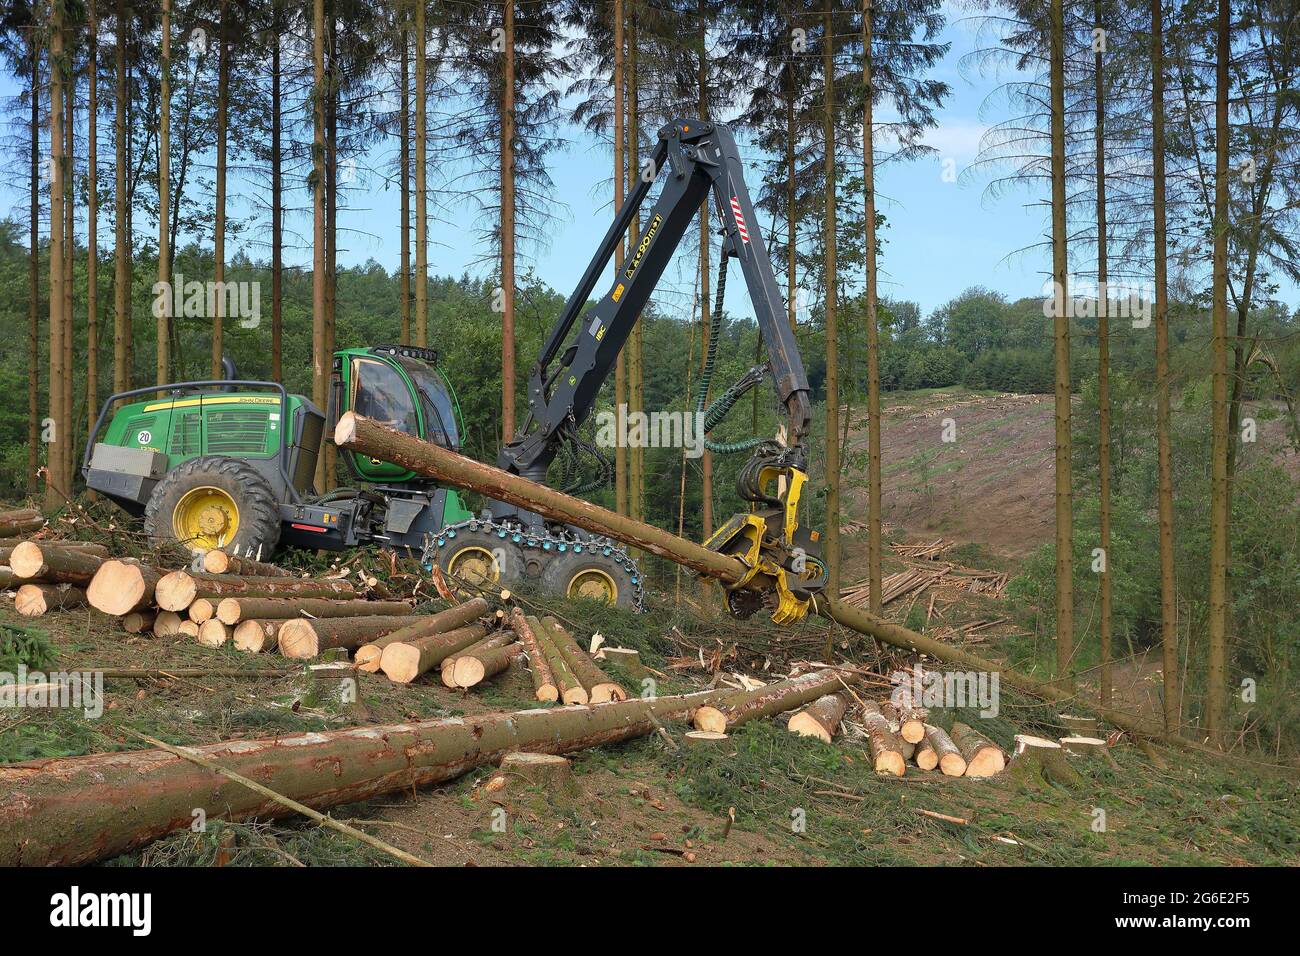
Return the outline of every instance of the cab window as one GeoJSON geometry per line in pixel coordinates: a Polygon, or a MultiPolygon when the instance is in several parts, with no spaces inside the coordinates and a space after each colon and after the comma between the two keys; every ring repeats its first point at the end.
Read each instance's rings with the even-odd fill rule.
{"type": "Polygon", "coordinates": [[[357,359],[354,367],[353,382],[353,408],[357,413],[417,437],[420,433],[416,407],[410,388],[400,374],[388,364],[370,359],[357,359]]]}

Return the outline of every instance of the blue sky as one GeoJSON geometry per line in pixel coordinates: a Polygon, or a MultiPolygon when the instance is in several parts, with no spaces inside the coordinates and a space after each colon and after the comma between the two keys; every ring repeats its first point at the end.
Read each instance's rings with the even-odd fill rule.
{"type": "MultiPolygon", "coordinates": [[[[917,162],[884,164],[877,179],[882,209],[889,221],[882,260],[882,294],[919,302],[924,315],[972,285],[984,285],[1014,298],[1040,294],[1049,254],[1041,245],[1046,227],[1045,211],[1031,189],[1018,189],[994,198],[985,190],[992,171],[969,171],[948,182],[943,175],[947,159],[960,173],[975,159],[986,126],[1002,117],[989,100],[1005,77],[983,75],[964,61],[980,41],[974,22],[956,9],[944,36],[952,48],[934,74],[951,86],[951,95],[939,114],[939,125],[925,137],[937,153],[917,162]]],[[[611,215],[610,176],[610,147],[575,129],[567,129],[568,148],[552,155],[549,166],[558,216],[543,247],[524,246],[519,252],[545,282],[566,296],[573,289],[611,215]]],[[[359,164],[340,213],[340,265],[360,265],[373,258],[390,271],[399,264],[399,194],[367,170],[390,167],[391,148],[376,148],[359,164]]],[[[430,228],[430,268],[434,274],[482,273],[484,248],[477,243],[477,211],[469,204],[453,207],[430,228]]],[[[670,310],[688,305],[694,280],[694,261],[685,256],[668,275],[660,306],[670,310]]],[[[26,200],[22,180],[0,186],[0,207],[20,217],[26,200]]],[[[251,213],[250,184],[233,178],[231,219],[251,213]]],[[[111,163],[109,117],[101,121],[103,163],[111,163]]],[[[309,267],[308,249],[289,249],[285,261],[309,267]]],[[[111,242],[111,210],[106,210],[100,225],[101,242],[111,242]]],[[[0,81],[0,95],[13,98],[19,90],[12,77],[0,81]]],[[[310,236],[310,217],[289,224],[302,236],[310,236]]],[[[728,306],[737,314],[745,311],[739,290],[728,306]]],[[[849,281],[859,287],[863,277],[854,274],[849,281]]],[[[304,192],[293,201],[306,205],[304,192]]],[[[758,174],[749,183],[756,191],[758,174]]]]}

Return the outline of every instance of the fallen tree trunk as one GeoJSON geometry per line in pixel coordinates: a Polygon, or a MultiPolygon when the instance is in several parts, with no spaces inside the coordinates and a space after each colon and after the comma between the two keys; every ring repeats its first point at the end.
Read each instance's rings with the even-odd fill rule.
{"type": "Polygon", "coordinates": [[[202,574],[185,571],[175,571],[166,575],[156,583],[155,598],[160,609],[182,612],[199,598],[220,599],[227,597],[272,598],[357,598],[356,591],[350,583],[338,580],[258,577],[247,578],[235,576],[202,574]]]}
{"type": "Polygon", "coordinates": [[[370,616],[311,620],[305,619],[292,619],[283,621],[277,633],[278,649],[283,656],[298,659],[310,659],[331,648],[344,648],[350,651],[372,639],[408,626],[422,623],[426,618],[408,616],[370,616]]]}
{"type": "Polygon", "coordinates": [[[166,572],[129,560],[108,560],[102,564],[87,588],[87,597],[91,606],[104,613],[117,616],[146,608],[153,603],[156,586],[166,572]]]}
{"type": "Polygon", "coordinates": [[[924,737],[916,746],[913,758],[918,768],[927,771],[937,769],[939,762],[938,754],[928,740],[924,737]]]}
{"type": "Polygon", "coordinates": [[[960,777],[965,775],[967,767],[966,761],[957,747],[946,732],[941,728],[926,724],[926,741],[938,756],[937,765],[944,775],[960,777]]]}
{"type": "Polygon", "coordinates": [[[426,636],[390,643],[383,648],[380,666],[385,675],[396,683],[409,683],[439,664],[450,655],[471,646],[481,640],[488,632],[487,624],[476,624],[449,631],[430,634],[426,636]]]}
{"type": "MultiPolygon", "coordinates": [[[[967,724],[958,722],[953,724],[951,735],[952,739],[967,762],[965,777],[984,777],[996,775],[1004,769],[1006,764],[1005,756],[1002,750],[967,724]]],[[[1049,741],[1054,746],[1060,746],[1049,741]]]]}
{"type": "Polygon", "coordinates": [[[204,571],[215,574],[229,574],[247,576],[294,577],[294,572],[251,558],[232,555],[221,549],[212,549],[205,553],[203,559],[204,571]]]}
{"type": "Polygon", "coordinates": [[[582,684],[591,704],[611,700],[625,700],[628,695],[626,690],[599,668],[579,645],[570,633],[553,617],[548,616],[543,620],[543,624],[569,669],[582,684]]]}
{"type": "Polygon", "coordinates": [[[24,543],[35,543],[43,549],[48,548],[54,548],[60,550],[93,555],[104,558],[109,556],[108,550],[105,546],[95,543],[64,540],[40,540],[32,542],[22,539],[15,539],[6,543],[0,543],[0,564],[8,564],[10,556],[15,548],[24,543]]]}
{"type": "MultiPolygon", "coordinates": [[[[502,501],[610,538],[692,569],[705,576],[733,584],[742,580],[748,571],[740,561],[654,527],[473,460],[430,442],[425,442],[349,411],[341,417],[335,431],[336,445],[400,464],[416,473],[502,501]]],[[[815,601],[815,611],[850,629],[868,635],[893,646],[905,648],[973,671],[998,672],[1003,682],[1035,697],[1086,709],[1114,725],[1139,736],[1162,740],[1184,749],[1216,752],[1176,735],[1166,735],[1163,727],[1152,721],[1104,706],[961,649],[926,636],[821,594],[815,601]]]]}
{"type": "Polygon", "coordinates": [[[530,672],[537,700],[543,702],[555,702],[558,698],[558,690],[552,673],[534,629],[539,623],[536,618],[526,616],[517,606],[511,609],[510,625],[522,644],[529,659],[530,672]]]}
{"type": "Polygon", "coordinates": [[[15,610],[21,615],[29,617],[39,617],[51,610],[67,610],[86,606],[86,595],[83,589],[69,585],[39,584],[30,583],[20,586],[15,597],[15,610]]]}
{"type": "Polygon", "coordinates": [[[47,544],[26,541],[14,547],[9,556],[9,565],[17,578],[71,584],[81,587],[88,585],[106,559],[96,554],[84,551],[63,549],[47,544]]]}
{"type": "Polygon", "coordinates": [[[787,724],[788,730],[801,736],[813,736],[830,743],[848,707],[844,695],[836,693],[820,697],[807,707],[793,714],[787,724]]]}
{"type": "MultiPolygon", "coordinates": [[[[581,707],[550,708],[300,734],[259,740],[233,740],[188,749],[317,810],[448,781],[482,765],[496,764],[510,751],[563,754],[643,736],[723,696],[718,690],[686,695],[632,700],[581,707]]],[[[0,767],[0,831],[10,836],[0,843],[0,866],[86,864],[136,849],[166,834],[192,825],[195,807],[205,810],[208,820],[275,819],[292,813],[279,803],[164,750],[150,749],[38,760],[0,767]]]]}
{"type": "Polygon", "coordinates": [[[226,597],[217,604],[216,615],[224,624],[235,625],[246,619],[288,619],[302,616],[314,618],[361,616],[368,614],[405,615],[410,613],[413,605],[408,601],[333,600],[316,598],[226,597]]]}
{"type": "Polygon", "coordinates": [[[748,720],[776,715],[814,701],[831,691],[843,688],[844,683],[838,672],[829,669],[816,671],[749,691],[728,691],[726,696],[717,703],[699,707],[691,719],[697,730],[726,733],[735,726],[748,720]]]}

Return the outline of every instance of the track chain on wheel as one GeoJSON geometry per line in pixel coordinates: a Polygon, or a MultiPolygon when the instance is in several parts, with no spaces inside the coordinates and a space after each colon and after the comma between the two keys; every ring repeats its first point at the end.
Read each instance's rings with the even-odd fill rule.
{"type": "Polygon", "coordinates": [[[568,532],[555,533],[545,530],[539,533],[524,530],[505,523],[478,517],[474,517],[442,528],[426,547],[422,559],[428,570],[436,563],[439,550],[453,540],[457,531],[463,529],[489,532],[521,549],[527,558],[528,552],[579,553],[591,549],[621,564],[629,572],[633,587],[633,611],[644,611],[644,592],[643,577],[635,560],[630,557],[622,546],[610,539],[602,536],[579,538],[568,532]]]}

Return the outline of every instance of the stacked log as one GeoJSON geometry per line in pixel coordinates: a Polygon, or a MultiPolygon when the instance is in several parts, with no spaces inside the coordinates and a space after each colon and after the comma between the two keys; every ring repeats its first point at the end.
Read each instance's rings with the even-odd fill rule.
{"type": "Polygon", "coordinates": [[[968,764],[964,775],[971,777],[983,777],[996,775],[1006,767],[1006,760],[1003,751],[968,725],[959,722],[953,724],[951,738],[968,764]]]}
{"type": "Polygon", "coordinates": [[[91,606],[104,613],[119,617],[135,611],[147,609],[153,605],[157,583],[165,576],[166,572],[131,560],[114,560],[106,560],[96,572],[87,589],[87,597],[91,606]]]}
{"type": "Polygon", "coordinates": [[[51,610],[67,610],[86,606],[86,595],[84,589],[66,584],[47,584],[27,583],[18,588],[15,598],[15,610],[21,615],[29,617],[39,617],[51,610]]]}
{"type": "Polygon", "coordinates": [[[697,708],[691,719],[696,730],[725,733],[738,724],[748,720],[776,715],[796,707],[811,703],[831,692],[842,689],[844,685],[838,673],[831,670],[819,670],[773,685],[767,685],[748,691],[731,691],[717,702],[697,708]]]}
{"type": "Polygon", "coordinates": [[[807,707],[794,713],[789,719],[787,726],[790,731],[801,736],[812,736],[829,743],[836,732],[847,708],[847,701],[843,694],[829,694],[819,698],[807,707]]]}
{"type": "Polygon", "coordinates": [[[453,653],[471,646],[483,639],[488,633],[488,627],[483,624],[476,624],[447,631],[391,643],[383,648],[380,667],[386,676],[395,683],[410,683],[439,664],[453,653]]]}
{"type": "Polygon", "coordinates": [[[528,621],[539,644],[540,651],[553,678],[560,702],[566,705],[589,703],[589,695],[556,646],[549,628],[544,621],[531,616],[528,621]]]}
{"type": "Polygon", "coordinates": [[[906,759],[903,752],[902,740],[893,731],[888,720],[874,701],[864,701],[862,719],[867,734],[869,747],[875,772],[903,776],[906,768],[906,759]]]}
{"type": "Polygon", "coordinates": [[[213,574],[231,574],[245,576],[292,577],[294,572],[248,557],[242,557],[231,554],[221,549],[212,549],[204,554],[202,563],[204,571],[213,574]]]}
{"type": "Polygon", "coordinates": [[[356,591],[349,582],[338,580],[286,578],[276,577],[246,577],[179,571],[174,571],[162,577],[156,584],[155,596],[158,605],[162,610],[185,611],[196,599],[220,600],[227,597],[270,598],[357,598],[356,591]]]}
{"type": "Polygon", "coordinates": [[[6,538],[22,536],[42,529],[45,525],[45,520],[41,513],[34,509],[19,509],[0,512],[0,538],[6,538]]]}
{"type": "Polygon", "coordinates": [[[536,632],[541,623],[535,618],[526,616],[517,606],[511,610],[510,625],[521,643],[528,658],[536,699],[541,702],[548,703],[558,701],[559,694],[555,680],[536,632]]]}
{"type": "Polygon", "coordinates": [[[412,605],[409,601],[335,600],[320,598],[266,597],[234,596],[222,598],[216,606],[216,615],[224,624],[235,625],[247,619],[263,620],[278,619],[282,620],[302,616],[318,618],[356,616],[362,614],[405,615],[411,613],[412,605]]]}
{"type": "Polygon", "coordinates": [[[423,619],[423,627],[399,630],[377,638],[358,647],[354,656],[354,664],[362,671],[373,673],[380,671],[383,650],[389,645],[449,631],[472,624],[479,618],[489,613],[489,605],[485,599],[478,597],[423,619]]]}
{"type": "Polygon", "coordinates": [[[441,678],[443,685],[449,688],[470,688],[505,671],[516,657],[523,653],[523,647],[512,630],[503,630],[445,658],[441,663],[441,678]]]}
{"type": "Polygon", "coordinates": [[[421,624],[424,619],[416,616],[365,615],[353,617],[310,619],[301,618],[284,621],[277,632],[277,646],[283,656],[298,659],[313,659],[326,649],[341,648],[351,651],[372,640],[411,625],[421,624]]]}
{"type": "Polygon", "coordinates": [[[587,653],[580,648],[571,634],[553,617],[548,616],[541,621],[548,638],[563,659],[569,670],[580,683],[591,704],[614,700],[626,700],[628,695],[625,689],[598,667],[587,653]]]}
{"type": "Polygon", "coordinates": [[[62,548],[55,544],[31,541],[25,541],[15,546],[9,555],[9,566],[18,579],[75,585],[83,588],[89,583],[106,559],[93,551],[62,548]]]}

